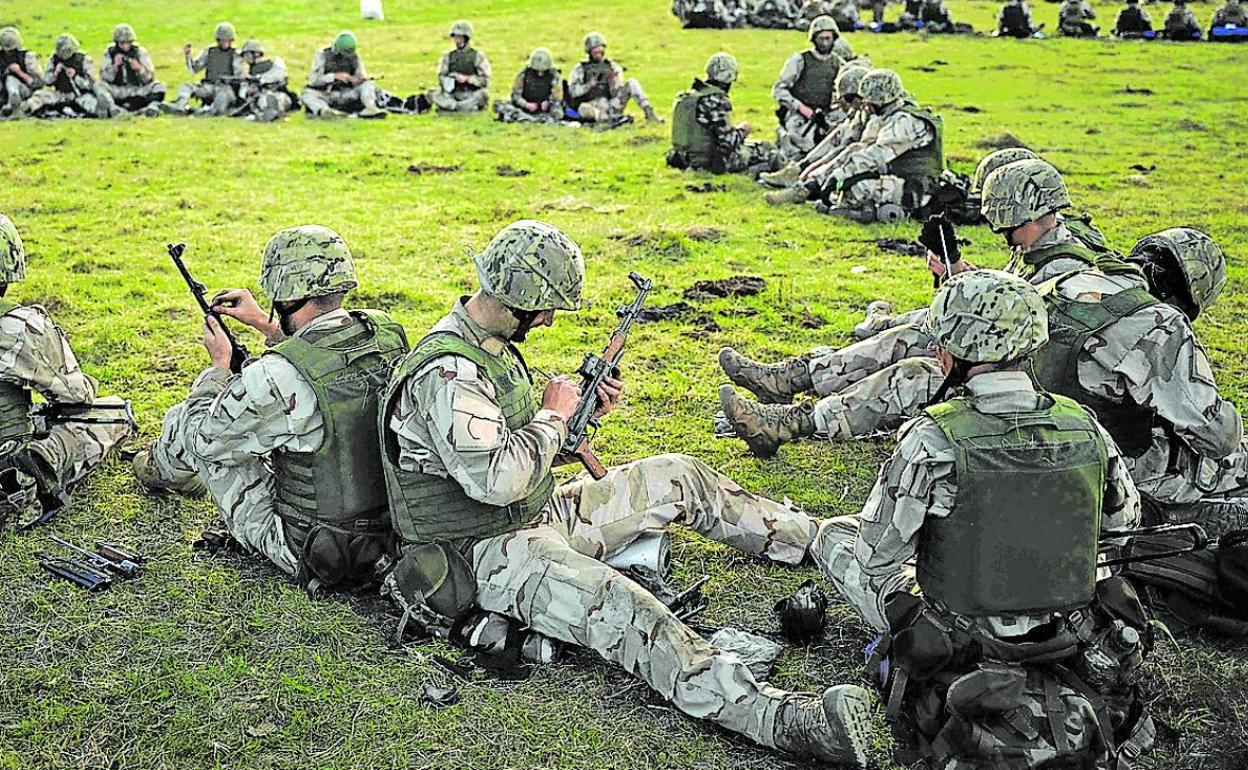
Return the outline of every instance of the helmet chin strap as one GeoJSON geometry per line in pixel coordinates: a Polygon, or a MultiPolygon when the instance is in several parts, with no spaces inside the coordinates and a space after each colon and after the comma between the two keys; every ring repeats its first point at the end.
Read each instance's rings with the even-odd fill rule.
{"type": "Polygon", "coordinates": [[[289,336],[294,333],[294,329],[290,328],[289,319],[309,302],[310,298],[304,298],[297,300],[288,301],[283,308],[279,308],[276,301],[271,306],[269,321],[272,322],[275,312],[279,317],[279,325],[282,331],[289,336]]]}
{"type": "Polygon", "coordinates": [[[511,334],[509,338],[511,342],[523,342],[527,336],[527,333],[531,330],[536,319],[544,311],[524,310],[508,307],[508,310],[518,322],[518,326],[511,334]]]}
{"type": "Polygon", "coordinates": [[[949,392],[965,384],[968,379],[968,372],[974,365],[960,359],[954,359],[953,365],[937,391],[925,406],[929,407],[943,402],[947,399],[949,392]]]}

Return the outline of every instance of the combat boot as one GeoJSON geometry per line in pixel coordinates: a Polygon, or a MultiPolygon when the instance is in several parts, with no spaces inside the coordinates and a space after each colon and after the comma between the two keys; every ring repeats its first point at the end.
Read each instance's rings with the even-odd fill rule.
{"type": "Polygon", "coordinates": [[[785,703],[777,715],[774,731],[774,744],[778,750],[865,770],[868,760],[868,748],[872,731],[871,718],[871,695],[864,688],[854,685],[840,685],[827,689],[820,698],[799,696],[785,703]]]}
{"type": "Polygon", "coordinates": [[[767,186],[780,189],[786,188],[799,183],[800,179],[801,169],[797,162],[790,162],[777,171],[759,174],[759,182],[767,186]]]}
{"type": "Polygon", "coordinates": [[[191,475],[189,479],[179,481],[165,478],[153,467],[150,450],[142,450],[136,453],[132,461],[132,469],[138,481],[149,491],[161,491],[165,490],[178,492],[191,497],[197,497],[205,493],[206,487],[197,475],[191,475]]]}
{"type": "Polygon", "coordinates": [[[795,405],[763,404],[743,399],[737,395],[731,385],[722,385],[719,389],[719,397],[726,417],[739,438],[744,440],[753,454],[761,458],[768,458],[775,455],[780,445],[815,433],[814,404],[808,401],[795,405]]]}
{"type": "Polygon", "coordinates": [[[890,328],[894,320],[892,313],[894,308],[888,301],[877,300],[869,303],[864,320],[854,327],[851,334],[856,340],[864,340],[890,328]]]}
{"type": "Polygon", "coordinates": [[[160,109],[165,112],[171,114],[184,116],[190,113],[189,105],[185,102],[176,101],[174,102],[164,102],[158,103],[160,109]]]}
{"type": "Polygon", "coordinates": [[[646,121],[650,123],[656,123],[661,124],[665,122],[665,120],[655,112],[654,108],[649,104],[643,105],[643,110],[646,121]]]}
{"type": "Polygon", "coordinates": [[[877,221],[874,208],[866,208],[838,204],[829,206],[819,211],[829,216],[833,216],[842,218],[862,224],[869,224],[877,221]]]}
{"type": "Polygon", "coordinates": [[[361,119],[378,119],[387,117],[387,112],[375,106],[370,107],[364,107],[358,114],[361,119]]]}
{"type": "Polygon", "coordinates": [[[776,206],[798,204],[806,202],[809,197],[809,192],[806,187],[799,184],[766,193],[763,197],[767,203],[776,206]]]}
{"type": "Polygon", "coordinates": [[[745,357],[730,347],[724,347],[719,354],[720,366],[731,381],[753,393],[761,403],[790,404],[793,395],[810,390],[813,386],[809,368],[809,356],[799,356],[777,364],[763,364],[745,357]]]}

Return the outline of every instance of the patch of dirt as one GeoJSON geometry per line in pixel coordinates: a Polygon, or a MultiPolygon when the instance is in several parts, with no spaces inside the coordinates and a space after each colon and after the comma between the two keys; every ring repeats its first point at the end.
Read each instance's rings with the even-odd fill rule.
{"type": "Polygon", "coordinates": [[[1138,172],[1143,175],[1151,174],[1157,168],[1156,164],[1152,164],[1146,167],[1146,166],[1137,163],[1130,166],[1130,169],[1138,172]]]}
{"type": "Polygon", "coordinates": [[[916,241],[899,238],[891,238],[885,237],[874,239],[873,243],[881,250],[906,256],[913,257],[920,257],[926,255],[927,251],[925,247],[920,244],[916,241]]]}
{"type": "Polygon", "coordinates": [[[734,276],[724,279],[699,281],[684,291],[683,296],[686,300],[697,301],[703,301],[729,297],[750,296],[759,294],[766,289],[766,281],[760,277],[752,276],[734,276]]]}
{"type": "Polygon", "coordinates": [[[1085,132],[1086,135],[1093,135],[1100,134],[1101,130],[1097,128],[1093,127],[1094,128],[1088,128],[1085,132]]]}
{"type": "Polygon", "coordinates": [[[804,309],[803,314],[798,323],[802,328],[809,329],[816,329],[821,328],[826,325],[826,321],[810,312],[809,309],[804,309]]]}
{"type": "Polygon", "coordinates": [[[726,190],[726,185],[717,183],[707,182],[700,184],[686,184],[684,188],[690,192],[700,194],[707,193],[722,192],[726,190]]]}
{"type": "Polygon", "coordinates": [[[1116,92],[1119,93],[1133,95],[1142,95],[1149,96],[1154,95],[1155,92],[1151,89],[1147,88],[1138,88],[1128,85],[1116,92]]]}
{"type": "Polygon", "coordinates": [[[645,251],[648,256],[660,256],[672,259],[683,259],[689,256],[689,251],[680,235],[664,231],[653,233],[635,233],[631,234],[623,231],[617,231],[607,235],[610,239],[619,241],[628,247],[645,251]]]}
{"type": "Polygon", "coordinates": [[[624,143],[629,146],[643,146],[656,143],[663,140],[663,136],[644,134],[639,134],[631,137],[624,143]]]}
{"type": "Polygon", "coordinates": [[[984,112],[983,109],[973,105],[966,105],[957,108],[961,111],[970,114],[978,114],[984,112]]]}
{"type": "Polygon", "coordinates": [[[978,149],[991,150],[1003,149],[1013,147],[1026,147],[1024,142],[1009,132],[1005,132],[1000,134],[990,136],[982,137],[972,142],[972,146],[978,149]]]}
{"type": "Polygon", "coordinates": [[[504,177],[524,177],[530,175],[532,172],[528,170],[515,168],[508,164],[502,164],[497,167],[496,172],[497,176],[504,177]]]}
{"type": "Polygon", "coordinates": [[[1208,131],[1207,126],[1200,122],[1188,119],[1182,119],[1176,123],[1175,128],[1181,131],[1206,132],[1208,131]]]}
{"type": "Polygon", "coordinates": [[[694,310],[693,306],[686,302],[682,301],[662,306],[645,308],[638,314],[638,322],[645,323],[672,320],[694,310]]]}
{"type": "Polygon", "coordinates": [[[576,211],[591,210],[597,213],[619,213],[625,211],[628,207],[622,204],[602,205],[596,205],[572,195],[566,195],[542,205],[541,210],[576,211]]]}
{"type": "Polygon", "coordinates": [[[688,228],[685,235],[691,240],[701,242],[716,242],[723,239],[726,235],[724,231],[713,227],[698,225],[693,225],[688,228]]]}
{"type": "Polygon", "coordinates": [[[407,167],[407,173],[415,175],[444,174],[454,173],[460,170],[461,166],[457,165],[414,164],[407,167]]]}

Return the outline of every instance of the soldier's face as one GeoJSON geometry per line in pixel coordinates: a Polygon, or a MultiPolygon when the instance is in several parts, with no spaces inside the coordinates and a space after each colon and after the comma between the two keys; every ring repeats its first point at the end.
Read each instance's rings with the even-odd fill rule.
{"type": "Polygon", "coordinates": [[[814,39],[814,44],[817,51],[822,54],[826,54],[831,52],[834,45],[835,37],[831,31],[825,31],[817,34],[814,39]]]}
{"type": "Polygon", "coordinates": [[[130,51],[132,47],[132,43],[128,42],[123,42],[118,44],[118,47],[121,51],[126,52],[130,51]]]}
{"type": "Polygon", "coordinates": [[[468,42],[468,38],[462,35],[453,35],[452,38],[457,49],[461,49],[465,47],[468,42]]]}
{"type": "Polygon", "coordinates": [[[233,42],[233,38],[222,38],[217,40],[218,46],[223,50],[227,50],[232,47],[233,42]]]}
{"type": "Polygon", "coordinates": [[[601,46],[597,46],[590,50],[590,57],[592,61],[599,62],[605,57],[605,47],[601,46]]]}

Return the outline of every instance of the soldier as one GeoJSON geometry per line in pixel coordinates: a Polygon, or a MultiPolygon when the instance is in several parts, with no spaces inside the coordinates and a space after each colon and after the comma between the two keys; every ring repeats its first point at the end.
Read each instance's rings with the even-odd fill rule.
{"type": "MultiPolygon", "coordinates": [[[[720,389],[721,402],[731,426],[757,456],[773,456],[780,444],[817,433],[838,439],[869,435],[915,413],[934,394],[933,361],[928,350],[930,339],[924,328],[926,308],[885,320],[893,325],[861,341],[841,349],[828,347],[776,364],[761,364],[728,347],[720,351],[719,361],[730,381],[753,392],[763,404],[743,400],[727,384],[720,389]],[[797,394],[811,391],[821,397],[818,404],[785,405],[797,394]]],[[[1060,175],[1051,165],[1037,158],[1003,165],[988,176],[981,206],[992,228],[1003,235],[1013,251],[1007,270],[1037,285],[1065,273],[1096,267],[1106,274],[1142,281],[1140,272],[1111,251],[1096,251],[1077,238],[1059,214],[1072,204],[1060,175]]],[[[928,265],[941,280],[947,271],[943,260],[934,253],[939,242],[951,244],[948,260],[955,274],[978,268],[960,256],[951,226],[944,232],[921,236],[929,250],[928,265]]]]}
{"type": "Polygon", "coordinates": [[[1036,391],[1024,369],[1026,359],[1049,338],[1044,306],[1033,286],[1001,271],[983,270],[960,275],[937,293],[926,322],[950,394],[906,424],[861,513],[829,520],[821,525],[814,552],[821,571],[873,629],[889,636],[881,643],[891,665],[889,708],[910,711],[941,769],[1130,766],[1108,763],[1110,754],[1128,761],[1150,747],[1154,728],[1134,683],[1149,645],[1145,615],[1132,590],[1116,577],[1097,585],[1098,538],[1136,528],[1140,519],[1139,497],[1113,439],[1073,400],[1036,391]]]}
{"type": "Polygon", "coordinates": [[[54,54],[49,60],[42,80],[48,87],[35,92],[24,104],[22,109],[28,114],[53,115],[72,117],[86,116],[103,118],[112,117],[117,110],[110,93],[96,81],[93,74],[94,65],[89,55],[82,51],[76,38],[68,33],[56,37],[54,54]]]}
{"type": "Polygon", "coordinates": [[[116,26],[113,32],[113,44],[105,52],[100,65],[100,82],[119,109],[151,116],[159,114],[159,104],[164,101],[166,90],[165,85],[155,79],[155,69],[147,50],[136,42],[135,31],[131,25],[123,23],[116,26]]]}
{"type": "Polygon", "coordinates": [[[288,76],[286,66],[282,57],[266,58],[263,46],[258,40],[247,40],[242,49],[242,57],[248,66],[248,74],[240,89],[239,95],[244,101],[242,109],[250,119],[260,122],[273,122],[283,117],[293,106],[294,98],[288,89],[288,76]]]}
{"type": "Polygon", "coordinates": [[[5,101],[0,110],[9,117],[20,118],[25,116],[21,105],[43,86],[42,71],[37,55],[33,52],[22,48],[22,39],[18,28],[9,26],[0,29],[0,76],[3,80],[5,95],[5,101]]]}
{"type": "Polygon", "coordinates": [[[46,519],[68,502],[68,495],[121,442],[133,435],[133,423],[125,419],[97,423],[51,420],[45,432],[37,433],[31,414],[32,393],[38,392],[52,406],[101,407],[99,417],[121,413],[121,399],[97,397],[98,383],[82,371],[65,335],[40,305],[23,305],[5,296],[11,285],[25,279],[26,256],[22,240],[12,220],[0,213],[0,535],[8,517],[24,523],[46,519]]]}
{"type": "Polygon", "coordinates": [[[682,28],[689,29],[708,28],[715,29],[741,27],[745,21],[746,10],[744,0],[674,0],[671,11],[681,22],[682,28]]]}
{"type": "Polygon", "coordinates": [[[437,107],[439,113],[474,112],[485,109],[488,104],[488,86],[492,73],[491,64],[483,53],[471,47],[470,43],[474,33],[470,22],[463,20],[454,22],[449,34],[456,48],[443,54],[438,64],[439,89],[429,94],[429,101],[437,107]]]}
{"type": "Polygon", "coordinates": [[[1116,19],[1114,34],[1118,38],[1130,39],[1151,38],[1153,34],[1151,18],[1147,11],[1141,8],[1138,0],[1126,0],[1126,7],[1121,10],[1116,19]]]}
{"type": "Polygon", "coordinates": [[[1165,19],[1163,31],[1163,38],[1170,40],[1182,41],[1199,40],[1203,37],[1203,31],[1194,13],[1188,9],[1186,0],[1175,0],[1174,6],[1165,19]]]}
{"type": "Polygon", "coordinates": [[[585,37],[584,46],[588,58],[573,68],[568,83],[569,105],[576,111],[582,121],[593,123],[620,124],[632,120],[623,114],[630,99],[635,100],[642,108],[647,122],[660,123],[665,122],[655,111],[637,79],[632,77],[623,82],[623,68],[606,58],[606,41],[604,36],[597,32],[591,32],[585,37]]]}
{"type": "Polygon", "coordinates": [[[1059,35],[1071,37],[1096,37],[1100,29],[1088,22],[1096,18],[1095,10],[1084,0],[1064,0],[1059,10],[1059,35]]]}
{"type": "MultiPolygon", "coordinates": [[[[851,32],[862,27],[858,5],[856,0],[807,0],[802,5],[795,22],[794,28],[803,31],[807,30],[810,22],[820,16],[830,16],[836,23],[838,30],[842,32],[851,32]]],[[[838,42],[844,38],[838,38],[838,42]]]]}
{"type": "Polygon", "coordinates": [[[793,54],[784,64],[771,93],[778,106],[777,113],[780,123],[777,132],[777,146],[786,159],[797,160],[811,150],[831,129],[835,123],[830,123],[827,114],[833,104],[836,77],[844,61],[834,51],[834,45],[839,36],[836,23],[830,16],[820,16],[811,21],[808,32],[812,47],[805,51],[793,54]]]}
{"type": "Polygon", "coordinates": [[[1248,13],[1241,5],[1240,0],[1226,0],[1223,4],[1216,9],[1211,20],[1211,28],[1232,26],[1237,27],[1243,27],[1248,26],[1248,13]]]}
{"type": "Polygon", "coordinates": [[[247,289],[227,289],[213,297],[213,309],[263,333],[269,350],[231,374],[231,347],[215,317],[205,317],[204,342],[213,363],[194,381],[189,398],[166,413],[159,441],[133,459],[135,475],[146,487],[193,494],[206,490],[215,503],[229,533],[248,551],[262,555],[310,590],[370,581],[375,561],[387,551],[389,532],[376,426],[378,400],[392,365],[408,348],[403,329],[386,314],[373,310],[344,310],[343,297],[358,286],[351,254],[339,235],[321,226],[302,226],[279,231],[265,248],[260,283],[280,321],[273,323],[247,289]]]}
{"type": "Polygon", "coordinates": [[[1033,26],[1029,5],[1023,0],[1008,0],[1001,9],[998,16],[998,27],[994,35],[1017,38],[1043,37],[1043,25],[1033,26]]]}
{"type": "Polygon", "coordinates": [[[385,118],[387,113],[378,106],[379,90],[367,74],[362,61],[357,52],[357,38],[352,32],[345,30],[338,34],[331,45],[318,52],[314,57],[308,84],[299,97],[311,118],[341,118],[350,112],[362,118],[385,118]]]}
{"type": "Polygon", "coordinates": [[[560,98],[561,73],[554,65],[551,52],[545,48],[537,48],[532,52],[528,65],[518,73],[513,83],[510,101],[496,101],[494,107],[497,119],[503,122],[522,122],[555,123],[563,121],[563,108],[560,98]]]}
{"type": "MultiPolygon", "coordinates": [[[[475,259],[481,290],[459,301],[400,364],[382,403],[384,463],[393,521],[404,557],[387,581],[391,594],[410,612],[409,596],[432,598],[426,609],[453,617],[473,604],[519,621],[542,635],[589,648],[638,677],[687,714],[711,720],[762,745],[787,752],[865,767],[869,724],[867,691],[851,685],[830,688],[821,697],[787,692],[759,682],[735,656],[722,653],[684,625],[651,594],[601,561],[676,520],[746,553],[787,564],[801,564],[817,522],[800,511],[751,494],[693,457],[661,455],[607,470],[601,480],[582,475],[558,486],[551,473],[581,393],[572,379],[555,377],[538,397],[517,345],[532,328],[552,325],[557,312],[579,309],[584,263],[580,249],[562,230],[526,219],[505,227],[475,259]],[[417,585],[449,584],[445,591],[413,593],[404,574],[417,585]]],[[[610,379],[599,393],[603,415],[619,401],[621,382],[610,379]]]]}
{"type": "Polygon", "coordinates": [[[800,2],[796,0],[750,0],[749,7],[747,14],[748,25],[752,27],[770,29],[792,29],[799,13],[800,2]]]}
{"type": "Polygon", "coordinates": [[[190,113],[189,103],[192,97],[199,99],[205,106],[195,113],[202,116],[226,116],[237,104],[237,96],[234,83],[244,76],[243,61],[239,53],[233,46],[236,33],[233,25],[227,22],[218,23],[215,33],[216,45],[203,50],[197,58],[191,59],[192,47],[190,43],[185,44],[183,49],[188,71],[192,74],[204,72],[203,80],[199,84],[187,83],[179,86],[174,103],[161,103],[161,108],[173,114],[185,115],[190,113]]]}
{"type": "Polygon", "coordinates": [[[769,143],[747,139],[750,129],[749,123],[734,125],[730,123],[732,107],[728,94],[739,73],[737,60],[728,53],[720,52],[709,58],[706,69],[707,80],[694,79],[691,89],[678,96],[674,110],[672,128],[672,147],[666,155],[667,165],[681,169],[709,170],[713,173],[731,173],[771,167],[781,158],[769,143]]]}
{"type": "Polygon", "coordinates": [[[943,124],[940,117],[908,100],[899,76],[891,70],[873,69],[865,75],[859,85],[861,99],[872,114],[859,141],[839,153],[827,171],[823,192],[832,202],[824,212],[861,222],[898,221],[929,201],[930,193],[943,171],[943,124]]]}

